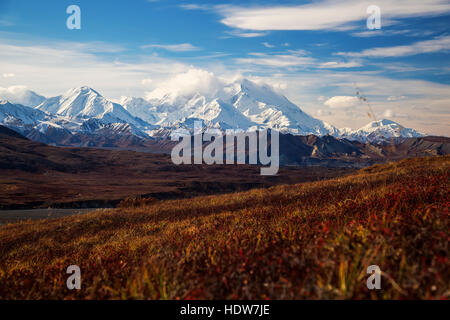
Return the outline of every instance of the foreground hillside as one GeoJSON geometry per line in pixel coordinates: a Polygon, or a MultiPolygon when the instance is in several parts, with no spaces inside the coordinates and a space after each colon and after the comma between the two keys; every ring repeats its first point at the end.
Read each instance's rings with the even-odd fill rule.
{"type": "Polygon", "coordinates": [[[144,204],[130,203],[128,207],[53,220],[18,223],[0,227],[0,298],[90,298],[146,298],[150,299],[235,298],[265,299],[330,298],[395,298],[448,298],[450,294],[449,241],[450,234],[449,201],[450,156],[414,159],[366,168],[353,175],[332,180],[252,190],[245,192],[180,200],[170,200],[144,204]],[[383,272],[381,291],[369,291],[366,286],[366,267],[377,264],[383,272]],[[70,292],[66,287],[66,267],[73,264],[79,265],[82,273],[82,289],[70,292]]]}

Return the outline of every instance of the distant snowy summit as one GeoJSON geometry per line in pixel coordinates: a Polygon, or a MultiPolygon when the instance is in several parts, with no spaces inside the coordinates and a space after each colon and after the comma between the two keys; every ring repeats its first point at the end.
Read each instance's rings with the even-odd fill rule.
{"type": "Polygon", "coordinates": [[[341,137],[351,140],[356,140],[362,142],[373,142],[377,143],[388,142],[392,141],[394,139],[406,138],[423,137],[423,134],[415,130],[410,128],[406,128],[399,124],[391,120],[385,119],[381,119],[383,120],[374,121],[361,128],[357,130],[345,129],[341,129],[341,137]]]}
{"type": "Polygon", "coordinates": [[[204,94],[196,92],[189,95],[184,95],[176,93],[169,93],[157,98],[146,100],[139,98],[132,98],[122,97],[121,102],[126,110],[144,120],[157,125],[161,128],[170,128],[184,122],[188,119],[201,119],[215,127],[248,129],[249,128],[276,128],[282,132],[303,135],[313,134],[318,135],[331,134],[335,136],[339,135],[339,130],[331,125],[312,117],[304,112],[285,97],[273,91],[270,87],[263,85],[258,85],[246,79],[227,85],[215,92],[204,94]]]}
{"type": "Polygon", "coordinates": [[[130,134],[142,138],[153,136],[167,136],[173,129],[183,127],[189,129],[195,120],[202,121],[206,126],[223,129],[232,129],[255,130],[273,127],[281,132],[296,135],[310,135],[323,136],[327,135],[365,142],[373,142],[380,143],[397,139],[423,136],[423,134],[386,119],[372,122],[357,130],[339,129],[302,111],[299,107],[266,85],[261,85],[245,79],[225,86],[208,94],[193,93],[188,95],[169,93],[157,98],[146,99],[135,97],[122,97],[118,103],[107,100],[98,91],[86,86],[71,89],[59,96],[46,98],[32,91],[19,87],[14,90],[9,90],[7,95],[0,98],[7,100],[0,103],[0,123],[26,134],[32,130],[39,130],[40,134],[45,134],[50,127],[52,134],[60,129],[69,132],[105,133],[130,134]]]}
{"type": "Polygon", "coordinates": [[[132,115],[121,105],[110,101],[106,99],[93,89],[85,86],[71,89],[62,95],[46,99],[46,100],[36,107],[36,109],[52,114],[64,117],[74,121],[88,119],[92,118],[99,119],[106,123],[126,123],[140,127],[144,127],[148,124],[141,119],[132,115]]]}

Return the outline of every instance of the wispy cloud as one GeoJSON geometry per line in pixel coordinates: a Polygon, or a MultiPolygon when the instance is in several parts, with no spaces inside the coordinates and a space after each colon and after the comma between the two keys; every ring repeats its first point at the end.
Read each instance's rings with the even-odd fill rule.
{"type": "Polygon", "coordinates": [[[265,47],[270,48],[274,48],[275,46],[268,43],[269,42],[264,42],[262,43],[265,47]]]}
{"type": "Polygon", "coordinates": [[[295,55],[299,55],[301,56],[306,55],[310,52],[305,51],[307,50],[300,49],[296,49],[294,50],[288,50],[289,53],[295,55]]]}
{"type": "Polygon", "coordinates": [[[261,53],[251,53],[249,58],[240,58],[236,59],[236,62],[246,64],[250,64],[266,66],[271,67],[289,67],[304,66],[313,64],[315,61],[313,58],[289,54],[285,54],[269,55],[261,53]]]}
{"type": "Polygon", "coordinates": [[[142,49],[152,48],[161,49],[174,52],[180,52],[197,51],[201,49],[189,43],[182,43],[180,44],[150,44],[141,46],[142,49]]]}
{"type": "MultiPolygon", "coordinates": [[[[226,25],[235,28],[260,31],[269,30],[348,30],[354,28],[354,23],[358,21],[365,21],[368,16],[366,12],[367,6],[374,4],[370,1],[350,0],[336,1],[326,0],[308,4],[296,6],[277,6],[255,7],[233,6],[217,6],[216,9],[225,17],[220,21],[226,25]]],[[[395,23],[396,19],[403,18],[446,14],[450,12],[450,3],[446,0],[399,0],[395,1],[387,0],[378,0],[376,4],[381,8],[384,24],[388,23],[395,23]]]]}
{"type": "Polygon", "coordinates": [[[360,52],[340,52],[336,54],[338,55],[354,57],[391,57],[408,56],[420,54],[424,53],[428,53],[444,51],[450,51],[450,36],[441,36],[443,37],[438,37],[431,40],[427,40],[414,43],[409,45],[405,45],[388,47],[381,47],[370,49],[364,50],[360,52]]]}
{"type": "Polygon", "coordinates": [[[407,98],[404,96],[389,96],[387,99],[387,101],[394,101],[403,100],[407,98]]]}
{"type": "Polygon", "coordinates": [[[361,67],[362,65],[362,63],[358,61],[350,61],[346,62],[338,61],[328,61],[330,62],[321,63],[319,66],[319,68],[327,69],[344,68],[348,68],[361,67]]]}
{"type": "Polygon", "coordinates": [[[181,4],[179,7],[186,10],[211,10],[212,8],[211,6],[205,5],[195,4],[191,3],[193,4],[181,4]]]}
{"type": "MultiPolygon", "coordinates": [[[[259,52],[249,53],[249,57],[235,59],[236,62],[240,64],[250,64],[263,66],[284,68],[297,67],[307,67],[311,69],[317,68],[318,69],[323,69],[354,68],[363,66],[362,62],[359,59],[355,59],[347,61],[329,61],[323,62],[316,58],[311,57],[310,53],[301,49],[295,50],[287,50],[282,53],[261,53],[259,52]]],[[[264,46],[268,48],[273,48],[274,46],[267,43],[263,43],[264,46]]]]}
{"type": "MultiPolygon", "coordinates": [[[[351,34],[353,36],[367,38],[365,37],[384,36],[400,35],[415,34],[417,35],[415,31],[413,34],[412,30],[405,29],[401,30],[380,29],[378,30],[371,30],[359,32],[355,32],[351,34]]],[[[430,34],[425,34],[428,35],[430,34]]]]}
{"type": "Polygon", "coordinates": [[[86,52],[95,53],[118,53],[126,50],[125,49],[124,47],[116,44],[112,44],[99,41],[95,41],[93,42],[87,42],[83,43],[79,42],[75,43],[71,42],[70,44],[70,48],[77,50],[82,50],[86,52]]]}
{"type": "Polygon", "coordinates": [[[427,37],[440,32],[428,30],[420,30],[408,29],[394,30],[386,28],[384,29],[374,30],[370,30],[358,32],[351,33],[352,36],[365,38],[369,37],[382,36],[389,36],[402,35],[410,37],[427,37]]]}
{"type": "MultiPolygon", "coordinates": [[[[434,70],[437,68],[431,67],[419,67],[402,63],[395,63],[389,62],[391,63],[373,63],[372,65],[386,70],[390,72],[390,73],[394,72],[396,73],[413,72],[417,73],[419,71],[425,71],[434,70]]],[[[441,70],[443,69],[438,69],[441,70]]]]}
{"type": "Polygon", "coordinates": [[[226,31],[226,35],[227,34],[234,37],[250,38],[266,36],[269,33],[265,32],[247,32],[239,30],[233,30],[231,31],[226,31]]]}

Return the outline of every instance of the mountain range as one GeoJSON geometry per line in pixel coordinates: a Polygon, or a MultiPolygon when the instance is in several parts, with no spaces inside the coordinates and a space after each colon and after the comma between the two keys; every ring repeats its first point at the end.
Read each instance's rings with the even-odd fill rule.
{"type": "Polygon", "coordinates": [[[142,143],[167,137],[173,129],[180,128],[193,129],[193,121],[200,120],[207,127],[226,129],[258,130],[268,128],[278,129],[281,133],[297,136],[314,135],[320,137],[329,135],[336,138],[368,143],[400,142],[407,138],[422,137],[422,134],[413,129],[406,128],[393,121],[385,119],[372,122],[357,130],[339,129],[302,111],[299,107],[266,85],[260,85],[246,79],[224,86],[219,90],[206,94],[195,93],[187,95],[171,93],[158,98],[145,99],[134,97],[123,97],[117,102],[108,100],[95,90],[85,86],[71,89],[59,96],[47,98],[27,89],[20,87],[16,90],[10,90],[8,96],[0,96],[0,123],[16,131],[33,140],[53,145],[120,147],[124,140],[133,143],[142,143]]]}

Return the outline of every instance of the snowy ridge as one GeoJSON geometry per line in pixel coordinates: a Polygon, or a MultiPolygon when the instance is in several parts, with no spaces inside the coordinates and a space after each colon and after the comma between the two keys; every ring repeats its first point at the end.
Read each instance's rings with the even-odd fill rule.
{"type": "Polygon", "coordinates": [[[125,123],[106,123],[101,120],[93,118],[83,122],[80,128],[82,132],[101,134],[102,133],[112,133],[120,135],[133,135],[142,138],[149,138],[148,134],[147,134],[131,124],[125,123]]]}
{"type": "Polygon", "coordinates": [[[72,120],[79,120],[93,118],[100,119],[105,123],[128,123],[137,126],[146,127],[147,123],[141,119],[133,116],[119,104],[111,102],[106,99],[93,89],[85,86],[82,87],[71,89],[63,95],[50,98],[46,100],[35,108],[36,109],[60,116],[66,117],[72,120]]]}
{"type": "Polygon", "coordinates": [[[233,106],[225,102],[218,99],[214,99],[214,100],[202,106],[191,115],[190,118],[196,118],[208,121],[210,123],[214,126],[223,129],[240,129],[247,130],[252,127],[257,125],[251,121],[243,115],[233,106]]]}
{"type": "Polygon", "coordinates": [[[350,130],[346,128],[342,130],[342,137],[351,140],[355,140],[363,142],[373,142],[378,143],[387,142],[393,139],[400,138],[405,138],[422,137],[425,135],[413,129],[406,128],[395,122],[387,119],[382,120],[374,121],[363,127],[357,130],[350,130]]]}
{"type": "Polygon", "coordinates": [[[142,98],[138,98],[132,97],[132,98],[121,96],[120,103],[128,112],[136,117],[140,118],[150,124],[156,124],[161,120],[159,116],[156,111],[156,107],[154,107],[151,103],[146,100],[142,98]]]}
{"type": "Polygon", "coordinates": [[[42,121],[48,120],[50,116],[43,112],[29,107],[24,106],[20,104],[13,104],[4,100],[0,102],[0,123],[4,125],[19,131],[23,131],[25,128],[29,128],[38,125],[42,121]]]}
{"type": "MultiPolygon", "coordinates": [[[[339,130],[331,125],[312,117],[305,113],[297,106],[291,102],[285,97],[273,91],[270,87],[263,85],[258,85],[246,79],[227,85],[217,92],[207,95],[203,95],[198,92],[187,96],[174,93],[167,94],[159,99],[153,99],[147,102],[152,106],[152,112],[157,114],[161,120],[155,124],[169,128],[187,118],[196,118],[212,122],[214,126],[219,123],[221,128],[237,128],[246,129],[251,127],[264,128],[275,128],[283,132],[304,135],[311,134],[322,135],[329,134],[338,136],[339,130]]],[[[133,114],[139,117],[142,111],[126,107],[133,114]]]]}
{"type": "Polygon", "coordinates": [[[297,106],[291,102],[285,97],[274,92],[270,87],[263,85],[261,86],[244,79],[241,83],[235,84],[228,90],[234,93],[230,100],[236,108],[243,114],[256,123],[263,127],[274,128],[284,132],[301,135],[315,134],[319,136],[329,134],[334,135],[338,135],[339,131],[338,129],[320,120],[314,118],[305,113],[297,106]]]}

